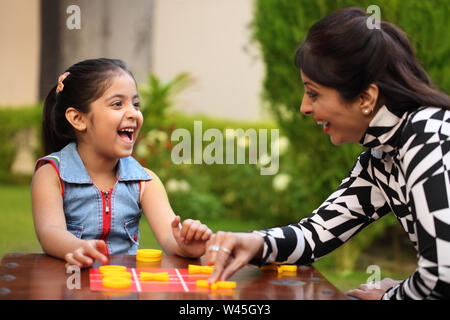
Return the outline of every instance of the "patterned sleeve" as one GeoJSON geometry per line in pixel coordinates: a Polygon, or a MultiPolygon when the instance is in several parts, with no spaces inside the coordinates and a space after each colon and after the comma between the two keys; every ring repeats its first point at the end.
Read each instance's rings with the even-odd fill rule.
{"type": "Polygon", "coordinates": [[[258,231],[264,238],[263,258],[260,264],[269,263],[310,264],[340,246],[365,227],[382,216],[391,211],[380,190],[374,181],[370,149],[361,154],[354,166],[335,192],[328,197],[325,202],[308,217],[303,219],[299,223],[281,227],[258,231]]]}
{"type": "Polygon", "coordinates": [[[406,142],[400,153],[402,161],[401,165],[405,175],[406,191],[408,204],[416,222],[415,226],[417,237],[418,265],[414,273],[408,278],[385,293],[382,299],[448,299],[450,295],[450,208],[449,204],[450,186],[449,178],[450,162],[450,126],[449,119],[441,119],[441,117],[449,117],[450,113],[439,112],[432,116],[420,112],[413,120],[413,125],[407,126],[405,136],[410,137],[406,142]]]}

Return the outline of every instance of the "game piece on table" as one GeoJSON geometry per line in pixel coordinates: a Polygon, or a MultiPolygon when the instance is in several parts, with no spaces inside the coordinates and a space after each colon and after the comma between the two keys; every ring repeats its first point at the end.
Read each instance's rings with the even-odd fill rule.
{"type": "Polygon", "coordinates": [[[211,290],[226,289],[232,289],[236,288],[236,282],[232,281],[218,281],[211,283],[211,286],[208,282],[208,280],[197,280],[196,282],[196,286],[199,287],[210,288],[211,290]]]}
{"type": "Polygon", "coordinates": [[[149,272],[140,272],[140,280],[143,281],[169,281],[169,277],[168,272],[153,273],[149,272]]]}
{"type": "Polygon", "coordinates": [[[131,275],[132,276],[130,272],[122,271],[106,271],[101,275],[104,277],[122,277],[126,278],[131,279],[131,275]]]}
{"type": "Polygon", "coordinates": [[[132,282],[131,279],[129,279],[122,277],[117,277],[105,276],[102,281],[102,283],[103,287],[108,288],[119,289],[123,289],[131,287],[132,282]]]}
{"type": "Polygon", "coordinates": [[[211,283],[210,288],[212,290],[217,290],[218,288],[217,282],[213,282],[215,283],[211,283]]]}
{"type": "Polygon", "coordinates": [[[212,274],[214,270],[214,266],[202,266],[188,264],[188,273],[191,274],[199,273],[206,274],[212,274]]]}
{"type": "Polygon", "coordinates": [[[103,274],[104,273],[110,271],[122,271],[122,272],[126,271],[127,268],[125,266],[115,265],[103,265],[99,267],[99,272],[103,274]]]}
{"type": "Polygon", "coordinates": [[[296,273],[297,271],[297,265],[282,265],[278,266],[278,273],[296,273]]]}
{"type": "Polygon", "coordinates": [[[236,282],[232,281],[217,281],[216,283],[218,287],[218,288],[223,289],[232,289],[236,288],[236,282]]]}
{"type": "Polygon", "coordinates": [[[136,256],[136,260],[138,261],[145,262],[157,262],[161,260],[162,255],[162,251],[157,249],[139,249],[141,250],[137,250],[136,256]]]}
{"type": "Polygon", "coordinates": [[[197,280],[196,282],[196,286],[198,287],[209,288],[209,284],[208,280],[197,280]]]}

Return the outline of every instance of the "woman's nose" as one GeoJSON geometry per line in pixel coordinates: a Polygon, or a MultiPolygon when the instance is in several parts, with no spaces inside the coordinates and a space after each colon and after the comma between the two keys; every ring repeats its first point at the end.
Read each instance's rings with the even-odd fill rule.
{"type": "Polygon", "coordinates": [[[303,98],[301,103],[300,110],[301,113],[307,116],[312,114],[312,106],[306,101],[304,100],[307,100],[303,98]]]}

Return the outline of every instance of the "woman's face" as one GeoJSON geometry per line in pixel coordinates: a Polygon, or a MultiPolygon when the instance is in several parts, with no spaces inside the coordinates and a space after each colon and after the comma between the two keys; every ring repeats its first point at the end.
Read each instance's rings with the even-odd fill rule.
{"type": "Polygon", "coordinates": [[[358,97],[354,102],[349,103],[344,101],[336,89],[322,86],[308,78],[302,71],[301,74],[302,81],[305,87],[305,92],[301,104],[300,111],[305,115],[312,115],[317,124],[322,126],[324,131],[329,135],[333,144],[338,145],[345,143],[355,142],[359,142],[368,127],[370,122],[374,115],[373,106],[366,111],[366,104],[363,104],[362,97],[358,97]]]}

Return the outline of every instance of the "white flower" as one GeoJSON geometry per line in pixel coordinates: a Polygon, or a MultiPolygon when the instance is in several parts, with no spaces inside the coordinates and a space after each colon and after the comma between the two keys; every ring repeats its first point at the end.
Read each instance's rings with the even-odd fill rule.
{"type": "Polygon", "coordinates": [[[276,175],[273,180],[272,182],[274,190],[281,192],[282,191],[286,190],[286,189],[289,185],[291,180],[291,176],[287,174],[283,173],[279,173],[281,174],[276,175]]]}
{"type": "Polygon", "coordinates": [[[174,179],[169,179],[166,184],[166,187],[169,192],[174,192],[178,191],[178,181],[174,179]]]}
{"type": "Polygon", "coordinates": [[[136,155],[141,158],[147,158],[149,155],[149,151],[147,147],[144,143],[139,143],[136,150],[136,155]]]}
{"type": "Polygon", "coordinates": [[[283,136],[281,138],[280,136],[278,143],[279,141],[279,155],[282,155],[286,153],[289,147],[290,143],[289,139],[287,137],[283,136]]]}
{"type": "Polygon", "coordinates": [[[288,121],[292,119],[293,117],[293,112],[286,107],[285,105],[281,105],[279,108],[281,118],[286,121],[288,121]]]}
{"type": "Polygon", "coordinates": [[[166,187],[169,192],[187,192],[190,190],[190,186],[188,182],[185,180],[183,180],[169,179],[166,184],[166,187]]]}
{"type": "Polygon", "coordinates": [[[188,192],[190,190],[190,186],[188,182],[185,180],[180,180],[179,182],[178,180],[178,185],[179,191],[184,192],[188,192]]]}

